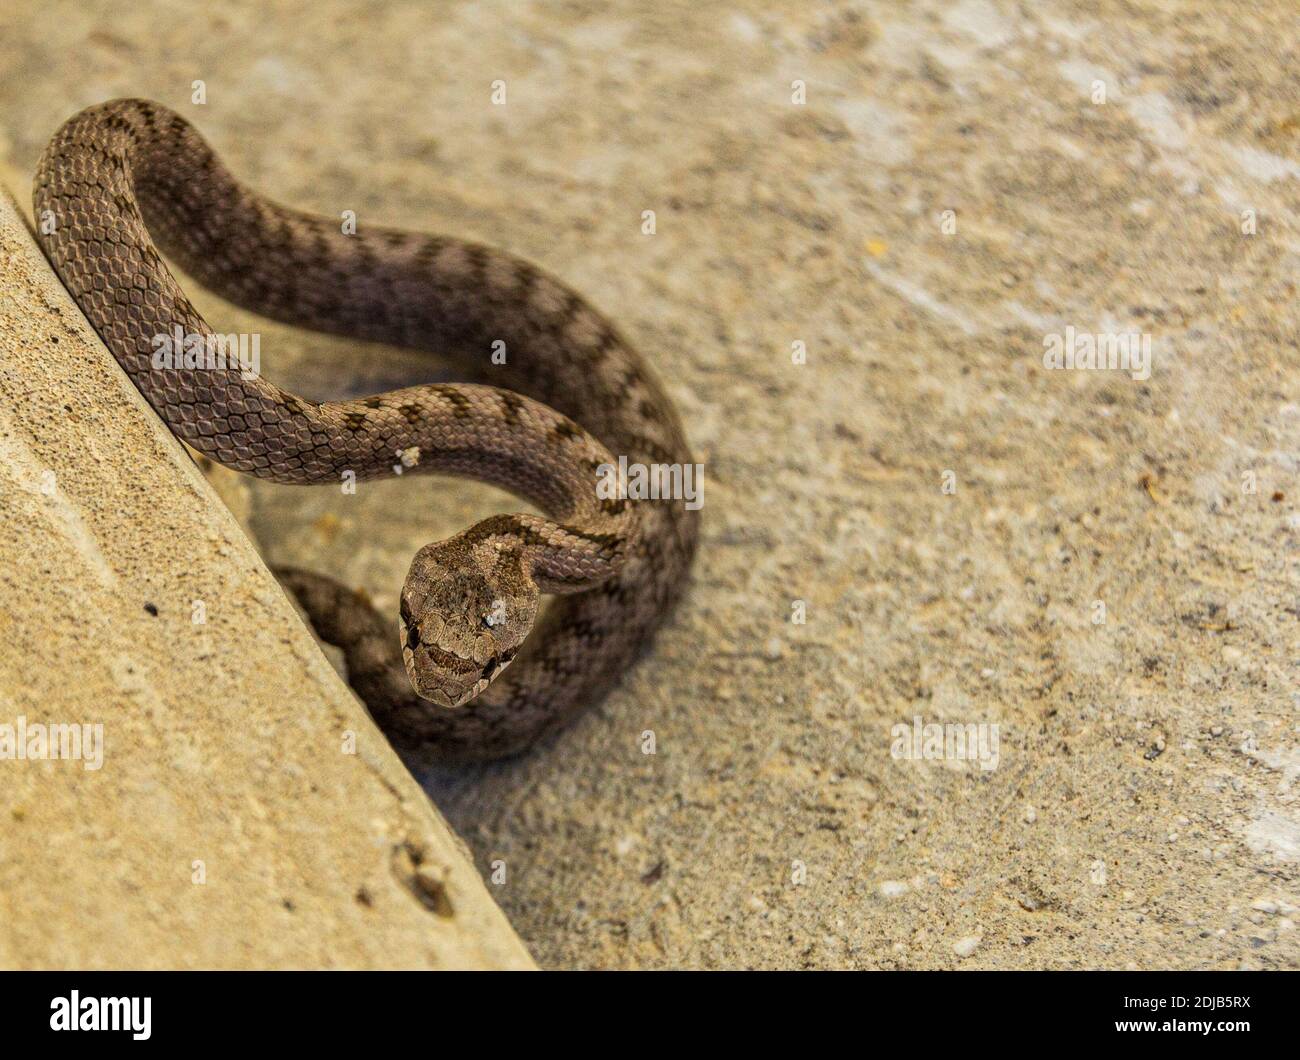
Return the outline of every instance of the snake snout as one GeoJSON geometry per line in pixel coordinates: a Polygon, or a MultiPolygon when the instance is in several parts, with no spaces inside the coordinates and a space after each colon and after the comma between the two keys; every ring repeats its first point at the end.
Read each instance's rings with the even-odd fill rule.
{"type": "Polygon", "coordinates": [[[539,589],[526,571],[522,558],[511,553],[492,554],[469,551],[454,541],[426,546],[414,561],[400,600],[402,651],[408,676],[418,696],[442,707],[460,707],[481,694],[513,660],[533,624],[539,604],[539,589]]]}
{"type": "Polygon", "coordinates": [[[465,705],[482,692],[502,667],[501,656],[491,634],[470,628],[468,622],[430,610],[417,615],[405,608],[402,615],[402,653],[409,679],[417,694],[422,698],[443,707],[454,708],[465,705]]]}

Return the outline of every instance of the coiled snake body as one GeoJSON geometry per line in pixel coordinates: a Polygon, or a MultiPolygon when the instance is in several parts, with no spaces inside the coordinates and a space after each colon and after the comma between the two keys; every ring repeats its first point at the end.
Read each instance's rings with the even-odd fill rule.
{"type": "Polygon", "coordinates": [[[690,458],[677,414],[646,366],[606,320],[575,293],[525,261],[491,248],[450,238],[363,226],[346,235],[337,221],[284,208],[239,185],[187,121],[158,104],[127,98],[88,108],[67,121],[46,148],[36,175],[34,201],[45,252],[88,320],[170,429],[196,450],[234,469],[284,483],[337,482],[349,470],[359,479],[390,475],[400,459],[416,470],[468,476],[508,489],[546,513],[496,516],[417,553],[404,586],[397,629],[358,595],[315,573],[279,570],[323,639],[343,647],[351,683],[393,742],[438,760],[475,760],[514,754],[597,698],[634,660],[681,591],[696,543],[696,517],[679,501],[638,502],[597,494],[597,470],[625,455],[629,463],[686,465],[690,458]],[[361,400],[319,403],[300,398],[234,366],[211,369],[155,368],[156,335],[214,333],[185,296],[155,248],[154,242],[191,276],[226,299],[290,324],[398,345],[463,354],[482,371],[495,342],[505,342],[509,389],[473,384],[419,385],[361,400]],[[522,651],[537,611],[539,593],[562,594],[522,651]]]}

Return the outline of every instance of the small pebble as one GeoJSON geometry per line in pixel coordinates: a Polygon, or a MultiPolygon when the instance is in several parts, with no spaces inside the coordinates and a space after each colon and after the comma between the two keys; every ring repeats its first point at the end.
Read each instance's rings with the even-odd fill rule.
{"type": "Polygon", "coordinates": [[[901,881],[890,880],[881,882],[879,886],[879,892],[882,897],[887,898],[894,898],[899,897],[907,893],[910,889],[908,883],[901,881]]]}
{"type": "Polygon", "coordinates": [[[973,935],[961,939],[953,945],[953,951],[958,957],[963,958],[971,956],[979,946],[981,941],[981,936],[973,935]]]}

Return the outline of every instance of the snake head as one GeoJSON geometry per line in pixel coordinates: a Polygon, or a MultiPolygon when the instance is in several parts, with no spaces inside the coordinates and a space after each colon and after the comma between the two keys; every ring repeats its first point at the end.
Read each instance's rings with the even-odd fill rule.
{"type": "Polygon", "coordinates": [[[424,547],[414,558],[401,595],[400,626],[404,663],[413,686],[419,696],[443,707],[460,707],[477,696],[512,662],[535,619],[539,603],[539,589],[525,570],[520,553],[490,548],[470,548],[455,540],[424,547]]]}

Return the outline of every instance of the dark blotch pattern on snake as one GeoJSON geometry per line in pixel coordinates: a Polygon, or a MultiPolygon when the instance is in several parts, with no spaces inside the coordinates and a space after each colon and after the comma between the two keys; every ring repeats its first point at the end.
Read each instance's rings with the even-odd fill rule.
{"type": "Polygon", "coordinates": [[[187,121],[158,104],[127,98],[88,108],[65,123],[43,153],[33,195],[44,249],[65,285],[117,360],[173,432],[198,451],[231,468],[282,483],[337,483],[346,471],[361,479],[388,476],[405,453],[408,470],[468,476],[506,488],[546,513],[496,516],[418,552],[404,585],[396,630],[359,595],[316,573],[278,570],[324,640],[343,647],[351,683],[394,743],[433,759],[466,762],[517,753],[594,701],[634,662],[683,589],[697,539],[697,516],[679,501],[629,502],[597,498],[596,469],[623,454],[631,464],[689,464],[690,456],[678,417],[651,372],[605,318],[568,288],[525,261],[495,249],[450,238],[366,226],[344,235],[338,221],[278,206],[239,184],[187,121]],[[415,386],[361,400],[319,403],[305,400],[238,369],[154,368],[155,335],[214,334],[177,284],[155,245],[191,276],[229,301],[293,325],[397,345],[465,355],[467,368],[482,373],[495,341],[506,342],[510,390],[475,383],[415,386]],[[530,636],[541,592],[562,595],[530,636]]]}

